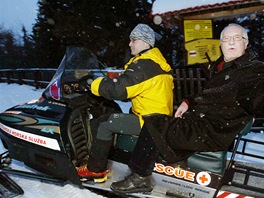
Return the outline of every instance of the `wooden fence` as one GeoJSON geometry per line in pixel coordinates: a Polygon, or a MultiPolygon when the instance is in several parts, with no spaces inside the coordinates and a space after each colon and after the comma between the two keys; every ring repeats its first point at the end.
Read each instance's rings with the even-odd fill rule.
{"type": "MultiPolygon", "coordinates": [[[[33,68],[29,69],[0,69],[0,82],[15,83],[22,85],[23,84],[34,86],[38,89],[39,88],[45,88],[49,83],[56,71],[56,69],[48,68],[44,69],[40,68],[33,68]]],[[[202,71],[201,68],[197,67],[190,68],[188,67],[180,67],[175,69],[174,70],[175,94],[175,102],[177,103],[181,101],[183,97],[197,95],[201,94],[203,84],[206,80],[202,71]]]]}
{"type": "Polygon", "coordinates": [[[49,68],[45,69],[39,68],[32,68],[28,69],[0,69],[0,82],[7,82],[8,84],[12,83],[16,83],[21,85],[24,84],[35,86],[37,90],[38,89],[41,88],[45,88],[49,83],[55,73],[57,69],[49,68]]]}
{"type": "Polygon", "coordinates": [[[177,103],[182,101],[182,98],[190,96],[199,95],[201,94],[202,90],[202,88],[206,80],[205,75],[200,67],[196,67],[190,68],[186,67],[182,67],[180,68],[176,68],[174,71],[174,82],[175,86],[174,90],[175,94],[175,102],[177,103]]]}

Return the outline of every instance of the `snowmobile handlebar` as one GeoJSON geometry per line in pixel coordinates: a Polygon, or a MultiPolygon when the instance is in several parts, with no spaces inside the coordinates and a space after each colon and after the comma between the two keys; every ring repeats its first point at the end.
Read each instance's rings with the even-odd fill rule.
{"type": "Polygon", "coordinates": [[[92,76],[88,75],[83,77],[76,82],[68,82],[63,84],[63,89],[65,94],[81,93],[85,93],[90,92],[92,81],[93,83],[93,79],[92,76]]]}

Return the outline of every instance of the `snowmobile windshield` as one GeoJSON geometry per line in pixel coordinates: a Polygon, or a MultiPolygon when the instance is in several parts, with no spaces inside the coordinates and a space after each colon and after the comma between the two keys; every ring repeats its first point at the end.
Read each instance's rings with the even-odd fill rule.
{"type": "Polygon", "coordinates": [[[78,82],[78,80],[84,76],[86,76],[92,74],[92,70],[97,69],[99,69],[99,64],[97,59],[95,55],[90,51],[85,48],[79,47],[67,47],[66,52],[55,74],[49,84],[45,90],[42,95],[46,99],[63,100],[62,95],[61,85],[64,83],[73,82],[78,82]]]}

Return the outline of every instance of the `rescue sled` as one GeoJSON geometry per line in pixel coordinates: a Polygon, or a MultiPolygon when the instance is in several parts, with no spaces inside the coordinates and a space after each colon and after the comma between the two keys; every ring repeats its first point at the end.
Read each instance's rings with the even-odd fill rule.
{"type": "MultiPolygon", "coordinates": [[[[8,152],[1,155],[1,165],[0,170],[1,178],[9,174],[17,174],[25,177],[41,179],[43,181],[59,183],[64,183],[69,182],[82,188],[96,189],[111,192],[110,187],[111,183],[120,179],[129,174],[129,170],[126,164],[135,145],[138,137],[132,136],[117,135],[113,142],[113,146],[109,158],[109,170],[108,180],[104,183],[97,183],[81,182],[74,167],[81,165],[88,156],[93,136],[93,131],[96,119],[101,115],[109,113],[122,112],[120,107],[116,102],[107,100],[101,97],[94,96],[89,90],[76,92],[73,88],[81,78],[92,79],[95,77],[92,69],[98,69],[100,64],[95,55],[85,48],[75,47],[68,47],[55,75],[39,99],[15,106],[0,114],[0,137],[4,146],[8,152]],[[35,170],[35,172],[28,172],[10,169],[9,165],[13,159],[23,162],[25,165],[35,170]]],[[[183,164],[168,164],[161,159],[157,160],[156,165],[154,169],[152,178],[155,185],[153,191],[148,194],[135,193],[124,196],[145,197],[177,197],[210,198],[217,197],[222,184],[230,182],[231,176],[235,174],[234,167],[234,155],[226,169],[226,155],[227,151],[214,152],[198,153],[192,156],[183,164]],[[230,175],[229,179],[225,181],[225,175],[230,175]]],[[[15,183],[10,186],[15,186],[14,194],[22,194],[23,190],[19,189],[15,183]]],[[[250,122],[243,132],[247,134],[253,124],[250,122]]],[[[256,170],[260,175],[264,175],[263,170],[256,170]]],[[[263,193],[264,189],[253,189],[263,193]]],[[[234,150],[237,150],[238,140],[234,150]]],[[[5,179],[1,180],[2,184],[5,179]]]]}

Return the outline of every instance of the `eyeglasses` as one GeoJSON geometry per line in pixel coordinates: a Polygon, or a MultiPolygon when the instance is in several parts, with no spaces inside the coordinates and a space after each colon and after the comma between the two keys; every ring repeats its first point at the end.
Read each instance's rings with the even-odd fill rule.
{"type": "Polygon", "coordinates": [[[235,41],[241,41],[243,39],[247,39],[245,37],[238,35],[234,35],[236,36],[225,36],[220,40],[223,42],[228,42],[232,39],[231,38],[235,41]]]}

